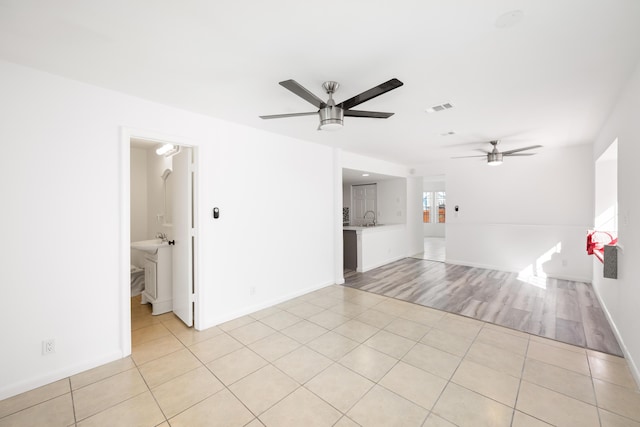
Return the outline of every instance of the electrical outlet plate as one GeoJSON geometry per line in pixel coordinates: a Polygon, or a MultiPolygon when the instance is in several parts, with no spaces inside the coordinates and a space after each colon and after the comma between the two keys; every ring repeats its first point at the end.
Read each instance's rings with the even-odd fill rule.
{"type": "Polygon", "coordinates": [[[50,339],[42,341],[42,354],[45,355],[55,353],[55,340],[53,339],[50,339]]]}

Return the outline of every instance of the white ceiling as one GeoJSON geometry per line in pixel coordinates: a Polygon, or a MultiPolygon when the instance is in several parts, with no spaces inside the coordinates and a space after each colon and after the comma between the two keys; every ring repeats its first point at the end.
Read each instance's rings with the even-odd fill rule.
{"type": "Polygon", "coordinates": [[[590,143],[640,58],[640,0],[386,0],[327,0],[320,2],[300,0],[171,1],[149,0],[0,0],[0,58],[178,107],[238,122],[255,127],[407,165],[420,165],[435,159],[470,154],[489,146],[480,142],[502,138],[502,150],[540,143],[546,147],[590,143]],[[345,117],[345,128],[338,132],[317,132],[318,118],[311,116],[262,121],[258,115],[311,111],[315,108],[277,84],[292,78],[323,99],[322,81],[335,80],[342,85],[334,98],[339,102],[394,77],[405,85],[356,108],[397,113],[387,120],[345,117]],[[523,20],[510,28],[498,28],[495,23],[502,14],[515,10],[523,11],[523,20]],[[455,109],[427,115],[427,107],[451,101],[455,109]],[[440,136],[452,130],[456,135],[440,136]]]}

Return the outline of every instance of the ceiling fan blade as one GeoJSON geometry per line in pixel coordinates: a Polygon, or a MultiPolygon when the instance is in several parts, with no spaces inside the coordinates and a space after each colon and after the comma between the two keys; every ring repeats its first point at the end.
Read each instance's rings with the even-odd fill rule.
{"type": "Polygon", "coordinates": [[[537,148],[541,148],[543,146],[541,145],[535,145],[527,147],[512,150],[504,151],[501,153],[504,155],[510,155],[513,153],[537,148]]]}
{"type": "Polygon", "coordinates": [[[399,87],[403,85],[403,83],[394,77],[393,79],[383,83],[373,88],[361,93],[337,105],[337,106],[346,110],[376,97],[399,87]]]}
{"type": "Polygon", "coordinates": [[[279,82],[279,84],[310,103],[320,109],[325,107],[326,103],[311,92],[292,79],[279,82]]]}
{"type": "Polygon", "coordinates": [[[376,112],[357,110],[344,110],[344,116],[358,117],[373,118],[381,118],[385,119],[391,117],[395,113],[380,112],[376,112]]]}
{"type": "Polygon", "coordinates": [[[536,154],[538,153],[507,153],[509,154],[503,153],[503,156],[531,156],[536,154]]]}
{"type": "Polygon", "coordinates": [[[479,155],[467,156],[463,156],[451,157],[452,159],[469,158],[478,158],[482,157],[486,158],[487,156],[487,154],[483,154],[485,155],[479,155]]]}
{"type": "Polygon", "coordinates": [[[316,115],[319,113],[317,112],[305,112],[303,113],[289,113],[272,115],[268,115],[258,116],[262,119],[272,119],[283,118],[292,117],[303,116],[316,115]]]}

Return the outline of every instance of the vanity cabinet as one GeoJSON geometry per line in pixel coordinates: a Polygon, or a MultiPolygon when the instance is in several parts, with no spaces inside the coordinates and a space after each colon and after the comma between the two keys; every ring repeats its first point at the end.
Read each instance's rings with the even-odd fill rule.
{"type": "Polygon", "coordinates": [[[151,300],[155,300],[157,297],[157,264],[156,260],[149,257],[145,257],[144,267],[145,285],[145,292],[151,300]]]}
{"type": "Polygon", "coordinates": [[[173,296],[172,281],[172,259],[171,246],[167,245],[158,247],[157,251],[153,252],[146,252],[144,265],[145,277],[145,288],[142,294],[142,303],[152,303],[152,314],[157,315],[169,312],[173,310],[173,304],[172,300],[173,296]]]}

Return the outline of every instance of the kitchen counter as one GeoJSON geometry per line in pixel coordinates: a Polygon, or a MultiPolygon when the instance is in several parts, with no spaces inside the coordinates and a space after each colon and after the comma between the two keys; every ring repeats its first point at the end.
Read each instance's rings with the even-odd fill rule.
{"type": "Polygon", "coordinates": [[[381,225],[369,226],[363,226],[353,225],[343,226],[343,230],[348,231],[369,231],[384,230],[388,230],[394,228],[404,228],[406,224],[379,224],[381,225]]]}
{"type": "Polygon", "coordinates": [[[357,226],[355,225],[343,226],[344,266],[349,269],[354,269],[359,272],[365,272],[374,268],[405,257],[406,255],[406,224],[384,224],[373,226],[357,226]]]}

